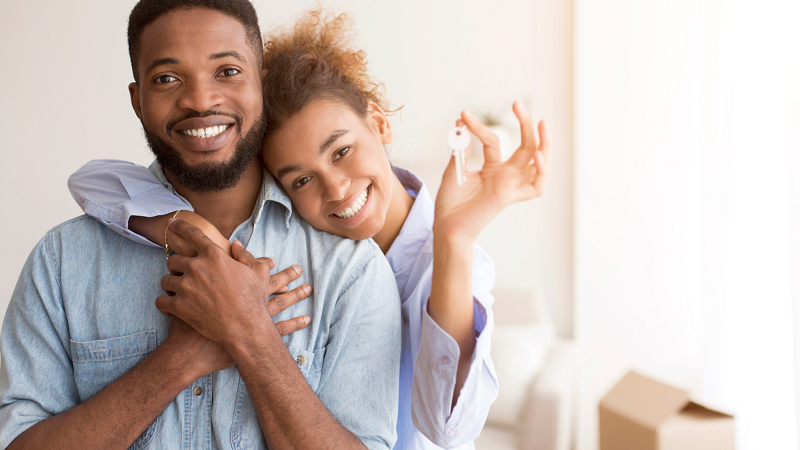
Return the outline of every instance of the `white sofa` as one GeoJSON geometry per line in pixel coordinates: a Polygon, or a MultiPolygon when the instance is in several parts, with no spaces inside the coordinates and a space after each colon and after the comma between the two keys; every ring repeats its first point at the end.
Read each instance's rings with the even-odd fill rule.
{"type": "Polygon", "coordinates": [[[574,375],[573,366],[573,345],[570,341],[556,336],[546,306],[531,293],[526,291],[494,290],[495,331],[493,335],[492,354],[500,385],[500,394],[497,401],[492,405],[487,423],[475,444],[477,450],[571,450],[572,443],[574,375]]]}

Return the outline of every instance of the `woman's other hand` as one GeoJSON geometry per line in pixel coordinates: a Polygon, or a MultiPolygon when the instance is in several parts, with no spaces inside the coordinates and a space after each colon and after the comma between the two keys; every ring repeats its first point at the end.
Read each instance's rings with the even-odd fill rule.
{"type": "Polygon", "coordinates": [[[458,127],[465,125],[482,142],[485,162],[480,172],[466,172],[466,182],[459,187],[456,178],[455,161],[452,157],[445,171],[436,200],[434,234],[463,242],[472,242],[486,225],[504,208],[510,204],[542,196],[547,175],[550,156],[550,139],[545,121],[538,123],[539,140],[536,135],[530,115],[519,102],[515,102],[512,109],[520,122],[521,145],[508,160],[502,163],[498,137],[491,130],[465,110],[457,122],[458,127]]]}

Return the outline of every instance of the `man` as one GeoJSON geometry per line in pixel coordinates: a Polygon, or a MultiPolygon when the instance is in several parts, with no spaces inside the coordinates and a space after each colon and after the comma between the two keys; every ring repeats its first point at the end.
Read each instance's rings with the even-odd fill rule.
{"type": "Polygon", "coordinates": [[[261,40],[254,9],[247,0],[142,0],[132,11],[129,24],[129,45],[135,81],[129,86],[133,106],[158,161],[150,170],[234,242],[232,259],[198,230],[179,220],[169,226],[196,246],[198,258],[172,257],[165,263],[163,251],[131,242],[84,215],[48,231],[29,257],[7,310],[0,341],[0,447],[9,449],[220,448],[391,448],[394,443],[400,346],[400,305],[393,274],[374,242],[351,242],[313,229],[294,213],[286,196],[256,158],[264,127],[261,94],[261,40]],[[293,304],[273,319],[267,296],[295,277],[314,285],[314,298],[293,304]],[[310,325],[282,338],[275,325],[279,319],[310,315],[310,325]],[[300,264],[294,275],[268,275],[273,262],[254,258],[244,247],[259,257],[269,255],[282,262],[300,264]],[[186,135],[185,130],[218,126],[214,136],[200,139],[186,135]],[[176,295],[155,300],[163,290],[176,295]]]}

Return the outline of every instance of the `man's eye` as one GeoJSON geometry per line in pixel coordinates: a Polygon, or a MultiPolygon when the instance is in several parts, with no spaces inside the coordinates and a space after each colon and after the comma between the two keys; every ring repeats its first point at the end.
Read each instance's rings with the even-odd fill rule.
{"type": "Polygon", "coordinates": [[[170,83],[174,81],[177,81],[177,78],[171,75],[163,75],[156,77],[154,81],[159,84],[165,84],[170,83]]]}
{"type": "Polygon", "coordinates": [[[303,177],[299,179],[293,184],[294,189],[295,188],[299,188],[301,187],[309,181],[310,181],[311,177],[303,177]]]}
{"type": "Polygon", "coordinates": [[[220,74],[221,75],[225,77],[228,77],[236,75],[240,73],[241,73],[241,71],[237,69],[233,68],[228,68],[223,70],[220,74]]]}
{"type": "Polygon", "coordinates": [[[350,151],[351,147],[347,146],[349,147],[344,147],[338,150],[334,153],[334,161],[339,159],[344,156],[350,151]]]}

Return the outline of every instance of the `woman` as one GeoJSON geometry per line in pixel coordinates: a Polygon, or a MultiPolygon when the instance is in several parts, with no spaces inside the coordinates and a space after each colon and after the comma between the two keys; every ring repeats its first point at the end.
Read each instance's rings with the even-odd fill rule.
{"type": "MultiPolygon", "coordinates": [[[[413,449],[472,447],[497,393],[496,376],[489,356],[494,262],[473,242],[481,230],[508,204],[542,195],[550,146],[544,122],[539,124],[541,143],[537,142],[530,118],[520,104],[513,105],[521,126],[522,145],[507,162],[501,162],[497,137],[471,115],[463,112],[456,125],[465,125],[484,143],[485,164],[480,172],[467,174],[464,185],[457,185],[453,158],[445,171],[435,207],[423,182],[411,172],[391,165],[383,148],[393,140],[386,99],[366,72],[366,54],[348,49],[349,20],[343,15],[336,17],[316,11],[307,13],[293,29],[268,37],[264,57],[264,94],[267,128],[262,150],[264,165],[286,191],[298,213],[315,228],[356,240],[372,238],[384,252],[395,273],[402,302],[404,322],[396,448],[413,449]]],[[[171,205],[173,213],[157,217],[130,217],[130,230],[180,253],[191,250],[175,233],[165,234],[167,221],[175,215],[200,227],[213,240],[229,250],[230,242],[202,218],[185,210],[189,208],[152,177],[153,192],[133,202],[157,201],[171,205]]],[[[152,176],[144,169],[121,163],[91,163],[72,176],[69,185],[82,207],[92,202],[93,193],[82,190],[100,170],[107,172],[141,170],[143,176],[152,176]]],[[[126,192],[110,192],[129,203],[126,192]]],[[[298,288],[293,291],[296,300],[306,297],[298,288]]]]}

